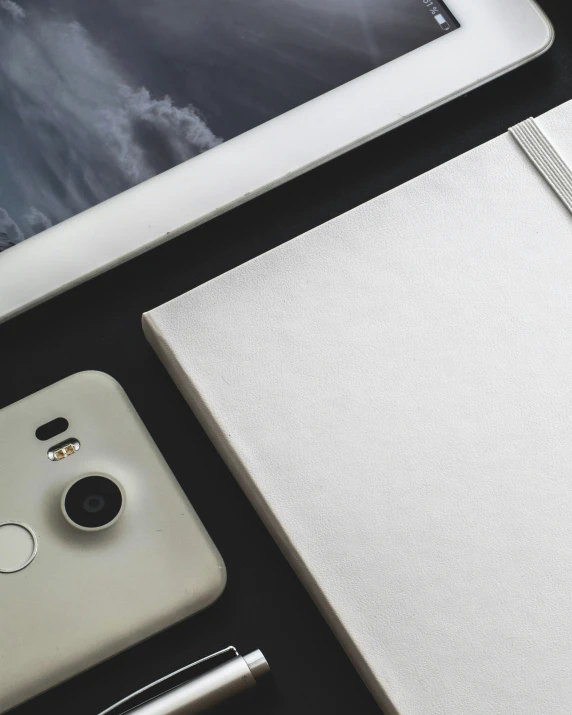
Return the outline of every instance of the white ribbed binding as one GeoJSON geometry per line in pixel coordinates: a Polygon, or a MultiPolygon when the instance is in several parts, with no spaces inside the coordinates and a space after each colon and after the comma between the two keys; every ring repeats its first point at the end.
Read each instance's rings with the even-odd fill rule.
{"type": "Polygon", "coordinates": [[[557,150],[539,126],[535,119],[531,118],[513,127],[509,131],[535,166],[566,206],[572,213],[572,170],[562,158],[557,150]]]}

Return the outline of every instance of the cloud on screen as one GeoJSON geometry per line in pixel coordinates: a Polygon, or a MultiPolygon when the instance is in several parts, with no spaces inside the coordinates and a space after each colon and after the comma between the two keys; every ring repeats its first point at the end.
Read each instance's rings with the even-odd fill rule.
{"type": "Polygon", "coordinates": [[[22,20],[26,17],[26,13],[24,9],[12,0],[0,0],[0,8],[6,11],[14,20],[18,21],[22,20]]]}
{"type": "Polygon", "coordinates": [[[25,10],[13,0],[0,0],[0,183],[0,202],[9,207],[10,215],[2,208],[0,220],[0,251],[7,242],[16,242],[63,220],[220,143],[193,106],[179,107],[168,97],[154,98],[147,89],[136,85],[126,73],[77,21],[25,10]]]}
{"type": "Polygon", "coordinates": [[[0,250],[10,247],[23,240],[24,236],[18,225],[10,216],[6,210],[0,207],[0,250]]]}

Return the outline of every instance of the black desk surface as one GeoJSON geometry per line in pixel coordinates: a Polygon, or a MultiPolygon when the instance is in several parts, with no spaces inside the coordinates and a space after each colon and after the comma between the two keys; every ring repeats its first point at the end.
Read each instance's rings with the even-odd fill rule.
{"type": "Polygon", "coordinates": [[[93,368],[111,374],[123,385],[223,555],[228,569],[228,587],[221,600],[207,611],[101,665],[14,711],[18,715],[48,712],[95,714],[127,693],[172,669],[233,643],[242,651],[261,647],[273,667],[274,677],[257,690],[217,710],[220,715],[247,712],[253,715],[300,715],[320,713],[373,715],[380,712],[319,613],[244,496],[144,338],[140,326],[140,314],[496,136],[528,116],[536,116],[572,98],[572,11],[565,0],[540,0],[556,27],[557,43],[544,57],[328,164],[31,311],[0,326],[0,408],[73,373],[93,368]]]}

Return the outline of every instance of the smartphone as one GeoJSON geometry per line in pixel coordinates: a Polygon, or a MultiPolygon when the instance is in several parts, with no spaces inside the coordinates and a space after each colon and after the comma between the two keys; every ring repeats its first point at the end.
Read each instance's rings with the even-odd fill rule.
{"type": "Polygon", "coordinates": [[[81,372],[0,411],[0,712],[6,711],[111,656],[214,603],[225,587],[226,573],[223,560],[122,388],[114,379],[100,372],[81,372]]]}

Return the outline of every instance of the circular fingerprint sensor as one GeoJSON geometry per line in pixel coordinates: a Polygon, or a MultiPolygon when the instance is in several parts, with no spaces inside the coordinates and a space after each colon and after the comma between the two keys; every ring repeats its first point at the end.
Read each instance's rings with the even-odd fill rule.
{"type": "Polygon", "coordinates": [[[37,551],[37,539],[33,531],[28,527],[18,522],[5,522],[0,524],[0,573],[15,573],[27,567],[35,558],[37,551]]]}

